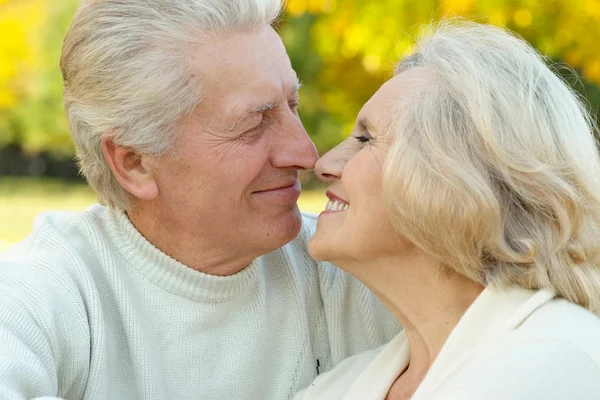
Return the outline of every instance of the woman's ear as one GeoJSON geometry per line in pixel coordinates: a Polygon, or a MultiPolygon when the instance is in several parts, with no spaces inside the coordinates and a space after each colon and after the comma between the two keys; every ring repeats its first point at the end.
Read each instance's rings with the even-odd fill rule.
{"type": "Polygon", "coordinates": [[[104,156],[112,172],[121,186],[129,193],[137,199],[149,201],[155,199],[158,194],[158,186],[152,172],[150,157],[140,155],[131,148],[122,146],[117,144],[113,141],[114,136],[110,133],[106,133],[102,136],[101,143],[104,156]]]}

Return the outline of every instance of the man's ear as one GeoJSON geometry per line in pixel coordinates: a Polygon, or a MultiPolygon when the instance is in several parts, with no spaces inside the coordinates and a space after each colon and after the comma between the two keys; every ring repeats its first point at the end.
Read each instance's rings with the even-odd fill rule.
{"type": "Polygon", "coordinates": [[[102,137],[101,141],[103,152],[109,166],[120,185],[128,192],[136,198],[148,201],[153,200],[158,194],[158,187],[151,168],[151,159],[140,155],[128,147],[124,147],[114,143],[112,133],[105,133],[102,137]]]}

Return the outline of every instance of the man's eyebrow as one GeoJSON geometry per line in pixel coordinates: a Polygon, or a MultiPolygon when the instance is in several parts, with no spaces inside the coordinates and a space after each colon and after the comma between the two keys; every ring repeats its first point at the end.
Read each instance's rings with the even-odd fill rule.
{"type": "Polygon", "coordinates": [[[253,116],[264,112],[270,110],[274,108],[276,104],[274,103],[267,103],[255,107],[249,108],[239,120],[231,126],[228,130],[231,131],[235,129],[236,127],[247,119],[253,116]]]}
{"type": "MultiPolygon", "coordinates": [[[[240,119],[228,129],[229,131],[233,130],[241,123],[248,118],[254,115],[273,109],[277,104],[276,102],[271,102],[269,103],[263,104],[249,109],[245,112],[244,116],[240,119]]],[[[297,77],[296,82],[292,91],[291,96],[297,99],[299,92],[299,90],[302,86],[302,84],[297,77]]]]}
{"type": "MultiPolygon", "coordinates": [[[[277,107],[277,102],[273,102],[271,103],[263,104],[248,111],[246,114],[260,113],[273,109],[276,105],[277,107]]],[[[298,78],[296,78],[296,81],[294,85],[290,96],[295,98],[298,97],[300,88],[302,87],[302,84],[298,78]]]]}
{"type": "Polygon", "coordinates": [[[261,105],[250,110],[245,114],[248,115],[246,114],[261,113],[270,110],[274,108],[276,104],[274,103],[267,103],[262,105],[261,105]]]}

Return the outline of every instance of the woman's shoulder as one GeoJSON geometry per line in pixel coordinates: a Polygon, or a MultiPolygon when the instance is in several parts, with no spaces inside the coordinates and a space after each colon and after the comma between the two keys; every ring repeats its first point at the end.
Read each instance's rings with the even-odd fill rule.
{"type": "MultiPolygon", "coordinates": [[[[527,296],[523,293],[523,298],[515,302],[516,307],[496,324],[493,331],[480,330],[475,333],[486,337],[473,336],[469,342],[459,341],[461,353],[453,352],[449,359],[447,351],[441,370],[438,359],[425,380],[415,395],[414,400],[435,398],[444,400],[491,399],[583,399],[600,398],[600,318],[583,308],[565,300],[551,297],[546,293],[534,293],[527,296]],[[472,343],[466,347],[463,343],[472,343]],[[434,376],[428,377],[435,370],[434,376]]],[[[477,318],[483,318],[481,314],[477,314],[477,318]]]]}
{"type": "Polygon", "coordinates": [[[533,338],[507,341],[503,343],[498,343],[474,354],[470,361],[433,393],[436,399],[453,400],[486,399],[490,400],[511,399],[517,400],[578,399],[600,399],[600,368],[595,350],[591,351],[571,341],[537,337],[533,338]]]}
{"type": "Polygon", "coordinates": [[[600,317],[580,306],[563,299],[555,298],[537,309],[514,331],[515,339],[508,335],[507,340],[542,341],[552,343],[562,343],[579,349],[594,359],[600,367],[600,321],[600,317]]]}
{"type": "Polygon", "coordinates": [[[548,370],[556,368],[564,372],[568,370],[568,360],[581,360],[579,370],[583,369],[585,365],[595,372],[596,379],[600,379],[600,318],[585,308],[563,299],[555,298],[533,311],[521,324],[491,340],[481,351],[482,355],[486,354],[498,362],[505,358],[519,360],[514,369],[527,368],[543,359],[547,362],[544,369],[548,370]]]}
{"type": "Polygon", "coordinates": [[[442,399],[473,399],[477,398],[496,399],[583,399],[600,398],[600,325],[600,318],[582,307],[562,299],[553,299],[537,309],[516,328],[495,337],[470,353],[468,362],[462,362],[463,367],[456,370],[454,376],[438,389],[437,395],[442,399]]]}

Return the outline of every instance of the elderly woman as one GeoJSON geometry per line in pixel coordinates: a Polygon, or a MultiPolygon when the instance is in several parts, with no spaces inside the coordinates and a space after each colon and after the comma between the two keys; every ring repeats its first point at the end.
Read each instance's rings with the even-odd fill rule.
{"type": "Polygon", "coordinates": [[[600,320],[594,313],[600,312],[600,162],[593,135],[593,124],[583,105],[528,44],[499,28],[471,23],[450,21],[443,23],[418,43],[415,53],[399,63],[396,76],[383,86],[361,110],[353,135],[317,162],[317,174],[330,184],[328,209],[320,215],[316,233],[308,247],[315,258],[333,262],[369,286],[406,329],[384,347],[354,356],[320,377],[296,398],[313,399],[600,399],[600,320]]]}

